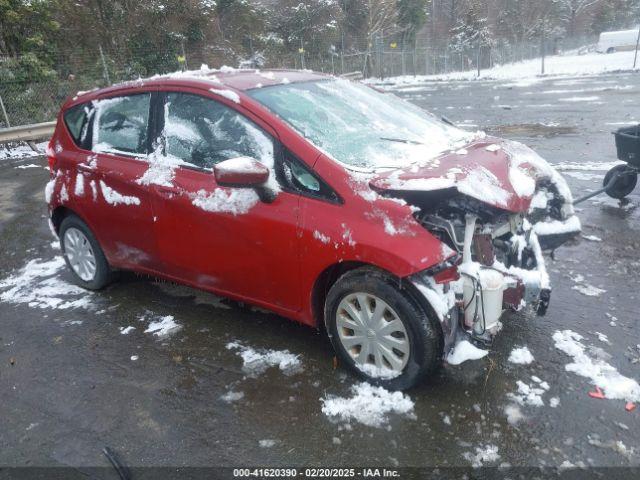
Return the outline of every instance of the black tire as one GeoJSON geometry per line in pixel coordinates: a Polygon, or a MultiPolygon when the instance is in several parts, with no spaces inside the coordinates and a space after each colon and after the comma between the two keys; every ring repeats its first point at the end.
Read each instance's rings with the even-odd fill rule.
{"type": "Polygon", "coordinates": [[[607,49],[606,53],[608,54],[612,54],[616,52],[616,49],[613,47],[611,47],[607,49]]]}
{"type": "Polygon", "coordinates": [[[607,172],[603,181],[603,187],[605,187],[613,177],[613,176],[617,174],[618,178],[612,186],[606,190],[607,195],[615,199],[623,199],[633,191],[637,184],[637,172],[633,171],[626,165],[618,165],[607,172]]]}
{"type": "Polygon", "coordinates": [[[87,225],[78,217],[74,215],[68,215],[62,222],[59,229],[59,235],[61,248],[66,264],[72,275],[75,284],[83,288],[90,290],[98,290],[103,288],[113,280],[113,273],[107,261],[103,251],[95,237],[87,225]],[[65,251],[65,244],[64,240],[66,231],[72,227],[82,232],[88,239],[95,258],[96,270],[93,278],[89,281],[85,281],[75,272],[70,263],[67,255],[65,251]]]}
{"type": "Polygon", "coordinates": [[[371,383],[392,390],[405,390],[417,385],[442,365],[443,347],[443,333],[439,322],[434,313],[424,306],[418,299],[419,294],[401,286],[398,280],[383,271],[369,267],[364,267],[344,273],[330,289],[325,304],[325,321],[329,338],[339,359],[359,376],[371,383]],[[406,331],[410,348],[409,358],[402,372],[394,378],[389,379],[372,377],[358,368],[355,361],[342,344],[337,331],[337,312],[340,302],[349,295],[360,292],[374,295],[384,301],[396,312],[406,331]]]}

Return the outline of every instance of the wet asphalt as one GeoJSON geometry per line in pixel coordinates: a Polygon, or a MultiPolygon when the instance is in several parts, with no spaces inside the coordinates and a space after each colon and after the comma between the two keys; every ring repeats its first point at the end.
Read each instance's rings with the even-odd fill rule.
{"type": "MultiPolygon", "coordinates": [[[[590,381],[564,369],[570,358],[555,348],[551,336],[556,330],[571,329],[610,355],[608,362],[628,377],[640,379],[640,363],[633,363],[640,341],[638,304],[640,253],[640,189],[623,205],[602,195],[578,207],[585,234],[600,237],[602,242],[579,240],[556,251],[548,265],[554,286],[553,299],[546,318],[527,313],[509,314],[488,358],[456,367],[446,366],[428,383],[407,393],[416,404],[413,418],[393,414],[382,428],[332,421],[321,412],[321,398],[330,395],[348,396],[357,379],[339,366],[334,370],[331,347],[320,333],[271,314],[260,312],[201,292],[129,274],[101,292],[91,294],[91,309],[33,308],[26,304],[0,301],[0,466],[109,466],[101,451],[107,445],[127,464],[134,466],[356,466],[470,466],[464,454],[491,443],[499,448],[500,461],[515,466],[559,466],[565,461],[584,466],[640,466],[640,408],[628,413],[623,401],[590,399],[590,381]],[[233,340],[258,349],[288,350],[301,358],[303,371],[288,375],[274,367],[255,377],[245,375],[240,356],[224,347],[233,340]],[[531,384],[532,374],[549,383],[543,407],[522,406],[525,419],[516,426],[508,424],[504,410],[519,379],[531,384]],[[174,315],[182,329],[162,339],[144,331],[150,316],[174,315]],[[530,365],[517,365],[507,362],[512,347],[527,345],[536,360],[530,365]],[[584,283],[606,290],[600,297],[588,297],[573,289],[580,274],[584,283]],[[229,391],[243,392],[244,398],[230,403],[220,398],[229,391]],[[617,440],[636,451],[630,454],[610,446],[617,440]],[[599,341],[595,331],[607,334],[610,344],[599,341]],[[137,328],[125,336],[119,331],[127,325],[137,328]],[[549,407],[550,397],[559,397],[559,407],[549,407]],[[271,447],[260,446],[260,440],[273,440],[271,447]]],[[[492,81],[431,83],[395,90],[399,95],[472,130],[476,128],[528,143],[553,164],[613,162],[616,158],[612,124],[639,120],[640,75],[621,74],[595,77],[546,79],[532,85],[492,81]]],[[[0,161],[0,281],[35,258],[50,259],[59,254],[47,225],[43,191],[49,173],[43,168],[17,169],[20,164],[47,163],[41,158],[0,161]]],[[[563,171],[576,196],[599,187],[604,171],[563,171]]],[[[70,275],[62,269],[56,276],[70,281],[70,275]]]]}

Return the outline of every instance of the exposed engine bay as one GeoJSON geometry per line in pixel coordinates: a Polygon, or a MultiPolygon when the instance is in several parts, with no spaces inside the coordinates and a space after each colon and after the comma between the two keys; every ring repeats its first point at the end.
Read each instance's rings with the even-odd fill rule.
{"type": "MultiPolygon", "coordinates": [[[[438,312],[445,332],[445,347],[451,347],[461,333],[483,344],[491,343],[492,338],[501,328],[500,318],[505,310],[518,311],[528,306],[533,308],[538,315],[545,315],[549,304],[551,289],[540,239],[530,218],[545,223],[566,221],[566,211],[573,217],[573,210],[563,210],[564,199],[551,195],[544,189],[545,198],[549,197],[549,201],[534,212],[514,213],[505,211],[454,191],[427,198],[421,195],[420,210],[415,213],[416,220],[458,255],[447,264],[423,273],[412,280],[438,312]],[[438,304],[433,292],[441,298],[438,304]]],[[[564,241],[578,233],[568,232],[564,241]]],[[[417,199],[404,197],[415,204],[417,199]]]]}

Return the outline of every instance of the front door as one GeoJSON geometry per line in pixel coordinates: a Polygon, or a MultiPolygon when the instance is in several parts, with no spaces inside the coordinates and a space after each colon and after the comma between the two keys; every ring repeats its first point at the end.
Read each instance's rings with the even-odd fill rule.
{"type": "Polygon", "coordinates": [[[300,309],[298,224],[299,218],[299,197],[280,190],[274,172],[277,148],[274,134],[267,125],[261,124],[217,100],[191,93],[167,92],[165,96],[164,121],[161,138],[164,143],[164,157],[157,162],[173,166],[171,175],[163,177],[153,189],[155,225],[159,253],[168,274],[198,286],[265,305],[292,311],[300,309]],[[253,189],[221,187],[216,184],[212,168],[217,162],[241,156],[254,158],[270,168],[269,188],[278,192],[273,203],[263,203],[253,189]]]}

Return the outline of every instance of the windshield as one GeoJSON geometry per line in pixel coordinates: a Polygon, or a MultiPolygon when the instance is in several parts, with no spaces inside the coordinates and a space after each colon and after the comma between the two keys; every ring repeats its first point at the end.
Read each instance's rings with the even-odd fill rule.
{"type": "Polygon", "coordinates": [[[423,163],[448,150],[458,148],[469,142],[474,137],[466,132],[446,124],[430,114],[392,95],[380,93],[366,86],[340,79],[288,84],[249,90],[248,94],[272,111],[314,144],[340,162],[349,166],[370,169],[389,167],[402,167],[417,163],[423,163]]]}

